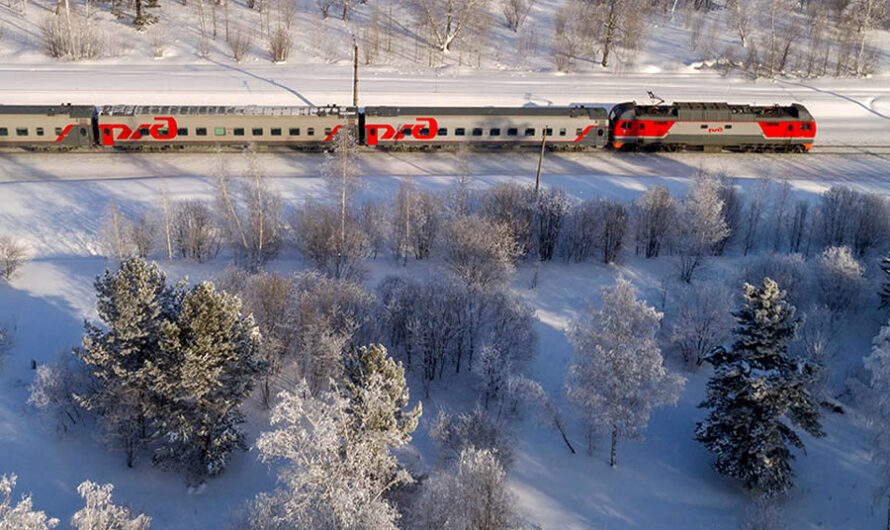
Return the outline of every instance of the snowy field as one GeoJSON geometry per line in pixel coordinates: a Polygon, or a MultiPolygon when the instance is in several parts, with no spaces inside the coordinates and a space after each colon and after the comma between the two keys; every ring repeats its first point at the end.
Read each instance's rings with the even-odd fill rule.
{"type": "MultiPolygon", "coordinates": [[[[112,199],[127,216],[159,207],[162,190],[172,199],[213,199],[212,154],[124,153],[91,152],[64,154],[0,152],[0,234],[11,234],[28,244],[32,259],[8,285],[0,279],[0,320],[15,328],[15,346],[0,366],[0,474],[16,473],[20,479],[14,495],[32,491],[36,507],[64,521],[82,505],[75,488],[83,479],[115,484],[115,499],[153,516],[153,529],[222,529],[234,512],[257,493],[275,488],[274,474],[257,459],[256,450],[236,454],[226,471],[197,493],[187,490],[182,476],[154,468],[144,459],[128,470],[121,454],[109,452],[92,436],[90,423],[60,437],[53,420],[25,404],[34,375],[30,362],[49,363],[81,342],[84,319],[95,319],[93,279],[114,262],[105,258],[99,235],[112,199]]],[[[643,440],[621,442],[618,468],[609,468],[606,437],[589,457],[583,450],[584,433],[564,394],[565,371],[574,353],[565,329],[622,272],[649,303],[657,306],[661,281],[674,272],[670,256],[646,261],[626,248],[616,266],[555,260],[537,268],[531,261],[520,263],[512,289],[534,309],[539,348],[531,370],[568,418],[568,435],[580,452],[570,455],[555,429],[523,423],[509,481],[528,520],[544,529],[736,529],[748,502],[743,490],[711,469],[711,455],[694,438],[695,423],[706,416],[699,408],[711,368],[691,374],[677,406],[655,409],[643,440]]],[[[474,69],[451,64],[431,69],[404,61],[361,68],[360,105],[609,105],[629,100],[648,103],[647,90],[669,101],[722,101],[757,104],[803,103],[818,120],[817,146],[890,146],[890,76],[882,72],[866,79],[751,80],[704,70],[683,56],[687,31],[671,27],[665,40],[651,43],[636,64],[616,72],[557,74],[538,57],[530,67],[510,68],[491,60],[486,68],[474,69]]],[[[175,37],[163,58],[155,60],[147,52],[149,37],[139,34],[120,56],[80,63],[51,61],[34,47],[40,16],[19,17],[0,5],[0,104],[59,104],[346,105],[352,102],[351,64],[341,54],[327,61],[299,52],[285,65],[256,59],[235,64],[217,42],[209,60],[194,55],[194,27],[175,37]]],[[[890,195],[890,154],[879,150],[855,154],[763,155],[548,153],[543,166],[543,186],[561,188],[576,202],[600,196],[629,202],[654,185],[665,185],[675,197],[682,197],[701,170],[727,176],[749,198],[764,179],[789,182],[793,197],[814,203],[833,185],[890,195]]],[[[886,524],[886,506],[873,497],[880,482],[855,408],[842,415],[825,412],[825,439],[804,438],[807,450],[793,463],[799,481],[786,503],[788,529],[879,529],[886,524]]],[[[362,199],[392,200],[400,183],[410,178],[419,189],[443,192],[453,187],[458,158],[455,153],[369,153],[361,159],[362,199]]],[[[259,153],[258,159],[273,188],[283,199],[288,217],[308,198],[325,198],[329,192],[319,174],[321,154],[259,153]]],[[[537,160],[535,152],[471,153],[469,163],[473,189],[484,190],[503,182],[533,183],[537,160]]],[[[840,393],[845,376],[857,370],[884,318],[868,307],[844,323],[833,389],[840,393]]],[[[456,411],[469,405],[445,385],[433,388],[412,445],[427,469],[436,463],[428,431],[439,407],[456,411]]],[[[218,258],[203,264],[154,256],[172,279],[188,276],[190,282],[215,278],[232,258],[226,249],[218,258]]],[[[736,248],[703,274],[703,278],[725,282],[737,291],[735,273],[746,261],[736,248]]],[[[268,427],[268,414],[253,397],[246,403],[248,442],[268,427]]],[[[268,268],[287,275],[311,266],[291,245],[268,268]]],[[[381,278],[401,270],[386,251],[371,263],[366,286],[373,291],[381,278]]],[[[320,37],[313,29],[316,20],[302,13],[297,25],[306,32],[297,49],[305,53],[320,37]]],[[[410,262],[406,273],[419,276],[441,273],[441,263],[410,262]]],[[[245,171],[245,160],[240,154],[223,153],[233,175],[245,171]]],[[[189,13],[176,2],[169,7],[173,23],[184,23],[189,13]]],[[[544,20],[555,2],[541,1],[531,18],[544,20]]],[[[412,402],[421,396],[419,377],[411,376],[412,402]]],[[[867,263],[869,279],[875,279],[876,260],[867,263]]],[[[342,28],[325,35],[343,40],[342,28]]]]}

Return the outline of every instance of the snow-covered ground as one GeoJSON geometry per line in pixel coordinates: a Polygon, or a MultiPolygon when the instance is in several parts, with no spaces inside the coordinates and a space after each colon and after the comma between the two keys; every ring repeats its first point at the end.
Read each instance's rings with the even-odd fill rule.
{"type": "MultiPolygon", "coordinates": [[[[10,233],[30,245],[34,258],[10,284],[0,281],[0,320],[15,326],[15,346],[0,370],[0,473],[18,473],[18,492],[33,492],[36,507],[64,520],[81,505],[74,488],[84,479],[116,484],[115,498],[153,516],[156,529],[220,528],[232,511],[258,492],[272,489],[275,480],[253,452],[236,456],[227,471],[199,494],[188,494],[181,476],[140,463],[128,470],[121,455],[108,452],[82,427],[60,438],[52,420],[26,407],[31,360],[48,363],[80,342],[83,318],[94,318],[92,280],[106,267],[97,233],[112,197],[126,214],[157,206],[162,186],[176,199],[212,197],[208,174],[213,154],[0,153],[0,234],[10,233]]],[[[511,68],[490,58],[483,69],[455,66],[454,62],[432,69],[403,59],[361,68],[360,105],[524,105],[611,104],[628,100],[647,101],[650,90],[666,100],[703,100],[763,104],[800,102],[809,108],[818,122],[817,145],[890,145],[890,78],[753,81],[700,70],[685,56],[688,31],[666,26],[664,38],[651,42],[635,66],[602,73],[556,74],[540,55],[523,67],[511,68]]],[[[195,54],[195,27],[185,22],[197,2],[164,4],[162,18],[170,44],[161,60],[151,58],[148,34],[123,35],[133,41],[113,57],[78,64],[49,60],[35,45],[47,4],[31,3],[27,17],[16,15],[4,2],[0,7],[0,103],[311,105],[351,103],[351,66],[340,53],[327,63],[311,53],[321,37],[343,40],[343,28],[317,30],[317,19],[302,12],[297,23],[303,34],[289,64],[270,64],[257,45],[245,63],[233,63],[221,42],[215,42],[209,60],[195,54]]],[[[685,528],[735,528],[746,496],[710,468],[710,455],[692,437],[709,370],[691,376],[678,406],[655,410],[644,441],[621,444],[618,469],[609,468],[603,447],[592,456],[569,454],[556,432],[529,424],[523,427],[510,480],[525,512],[544,529],[685,528]]],[[[754,191],[758,178],[788,179],[797,197],[811,200],[834,183],[869,191],[890,193],[890,155],[749,155],[551,153],[544,162],[543,185],[562,187],[576,200],[599,196],[630,199],[659,183],[679,197],[701,168],[733,177],[744,191],[754,191]]],[[[867,456],[865,436],[850,414],[826,416],[827,439],[805,439],[808,452],[794,463],[800,482],[788,502],[789,528],[880,529],[885,514],[872,501],[878,478],[867,456]]],[[[522,265],[513,286],[535,308],[540,346],[533,373],[567,412],[562,382],[572,351],[564,332],[568,322],[622,271],[655,304],[659,280],[673,267],[669,258],[645,261],[626,254],[620,266],[552,262],[541,267],[537,289],[529,290],[532,265],[522,265]]],[[[367,153],[362,161],[363,196],[392,198],[401,179],[411,178],[424,189],[442,190],[452,185],[457,160],[452,153],[367,153]]],[[[259,161],[291,211],[306,198],[326,193],[318,172],[320,155],[293,153],[260,153],[259,161]]],[[[469,157],[476,188],[504,181],[533,182],[537,159],[534,152],[474,153],[469,157]]],[[[845,331],[841,364],[855,367],[882,322],[862,317],[845,331]]],[[[208,278],[226,266],[224,256],[204,266],[184,261],[164,265],[171,277],[208,278]]],[[[453,398],[433,392],[414,444],[429,462],[433,458],[426,432],[438,405],[450,406],[453,398]]],[[[308,266],[291,250],[272,264],[272,269],[290,273],[308,266]]],[[[267,426],[267,416],[251,402],[248,414],[250,439],[267,426]]],[[[387,255],[373,262],[369,286],[396,268],[387,255]]],[[[541,24],[557,1],[540,1],[531,18],[541,24]]],[[[240,154],[223,154],[236,175],[244,165],[240,154]]],[[[580,446],[584,436],[575,420],[568,435],[580,446]]],[[[731,270],[717,268],[708,275],[729,281],[731,270]]],[[[411,264],[408,271],[422,273],[425,265],[411,264]]],[[[402,44],[402,56],[415,50],[402,44]]]]}

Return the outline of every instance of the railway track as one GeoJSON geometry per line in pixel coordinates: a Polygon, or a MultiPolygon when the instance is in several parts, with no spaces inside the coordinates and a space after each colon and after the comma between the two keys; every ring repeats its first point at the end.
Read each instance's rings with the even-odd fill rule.
{"type": "Polygon", "coordinates": [[[814,155],[863,155],[890,156],[890,145],[863,145],[859,146],[853,145],[821,145],[817,143],[810,151],[809,154],[814,155]]]}

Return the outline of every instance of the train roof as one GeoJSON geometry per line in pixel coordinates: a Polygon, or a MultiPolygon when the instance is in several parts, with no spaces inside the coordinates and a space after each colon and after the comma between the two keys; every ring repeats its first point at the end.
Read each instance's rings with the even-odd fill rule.
{"type": "Polygon", "coordinates": [[[724,102],[676,102],[670,105],[638,105],[634,103],[627,103],[616,106],[623,112],[632,111],[636,117],[649,117],[657,119],[663,117],[672,117],[682,120],[697,120],[712,121],[735,120],[752,120],[767,118],[813,120],[812,116],[804,106],[796,103],[788,106],[775,105],[769,106],[757,106],[745,104],[731,104],[724,102]]]}
{"type": "Polygon", "coordinates": [[[225,115],[268,116],[324,116],[330,114],[339,116],[347,113],[352,109],[332,105],[323,107],[305,106],[212,106],[190,105],[113,105],[99,107],[100,114],[108,116],[163,115],[225,115]]]}
{"type": "Polygon", "coordinates": [[[383,116],[420,115],[443,116],[447,115],[458,116],[472,115],[495,116],[588,116],[592,118],[606,119],[608,113],[604,107],[586,107],[582,106],[570,107],[491,107],[405,107],[379,106],[377,107],[365,107],[365,114],[371,116],[383,116]]]}
{"type": "Polygon", "coordinates": [[[0,115],[45,115],[50,116],[58,114],[65,114],[75,118],[91,118],[95,110],[95,106],[79,105],[62,104],[53,106],[39,105],[0,105],[0,115]]]}

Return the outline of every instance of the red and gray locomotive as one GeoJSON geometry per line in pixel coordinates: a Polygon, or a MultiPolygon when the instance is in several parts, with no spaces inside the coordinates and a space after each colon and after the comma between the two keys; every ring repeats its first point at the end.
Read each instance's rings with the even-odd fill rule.
{"type": "Polygon", "coordinates": [[[355,128],[360,144],[373,149],[433,149],[464,143],[478,148],[499,149],[544,145],[552,149],[591,149],[610,148],[619,150],[803,152],[811,149],[817,129],[813,117],[803,105],[777,106],[757,106],[699,102],[658,105],[617,104],[610,109],[602,106],[530,107],[377,107],[239,106],[0,106],[0,145],[29,149],[65,150],[79,148],[99,148],[129,150],[166,150],[213,146],[236,147],[251,145],[311,150],[328,150],[341,127],[355,128]]]}

